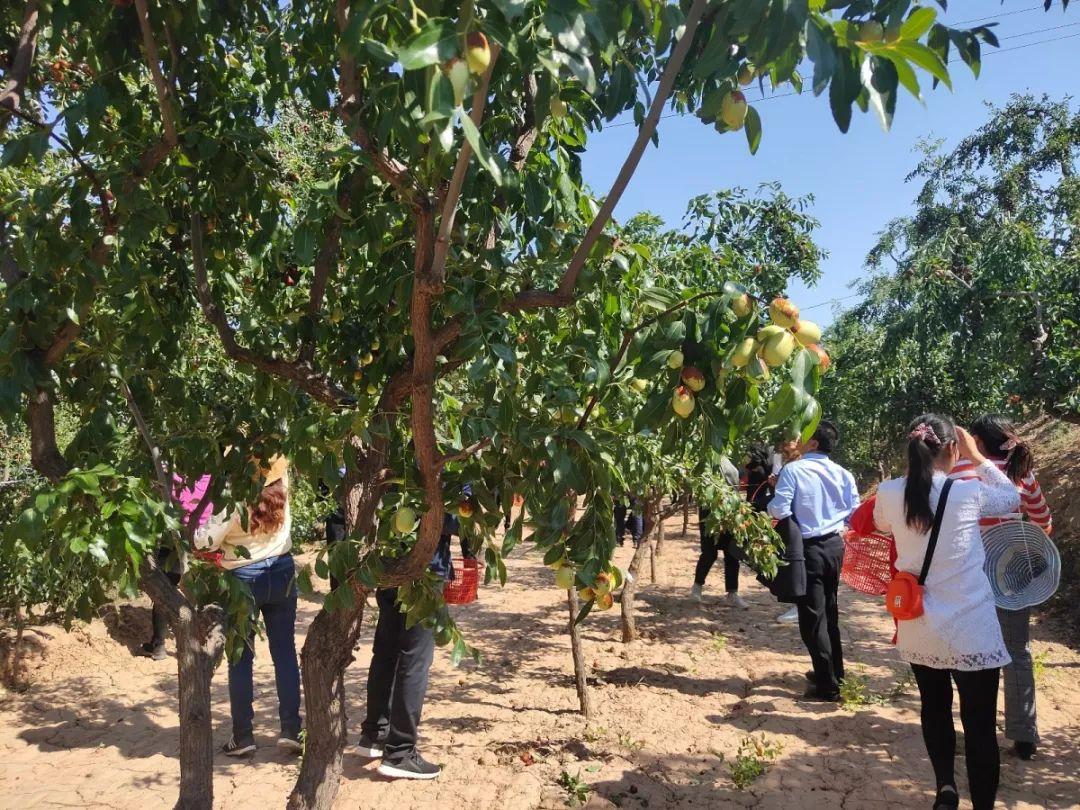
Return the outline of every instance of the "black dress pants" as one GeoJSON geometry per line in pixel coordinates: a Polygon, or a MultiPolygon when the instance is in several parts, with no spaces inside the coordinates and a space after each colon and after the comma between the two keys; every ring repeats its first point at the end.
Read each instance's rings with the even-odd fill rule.
{"type": "Polygon", "coordinates": [[[821,697],[832,698],[839,694],[839,682],[844,678],[844,665],[839,624],[837,595],[844,552],[844,543],[838,533],[804,541],[807,588],[806,595],[797,602],[800,634],[812,660],[817,692],[821,697]]]}
{"type": "Polygon", "coordinates": [[[376,597],[379,610],[367,687],[367,715],[362,724],[363,735],[385,741],[383,748],[385,761],[399,761],[415,750],[418,737],[418,729],[435,647],[433,631],[419,622],[406,629],[406,618],[396,604],[397,588],[377,590],[376,597]]]}
{"type": "Polygon", "coordinates": [[[960,702],[960,715],[965,737],[965,754],[971,800],[975,810],[990,810],[994,805],[1000,774],[1000,757],[996,734],[996,718],[1000,670],[996,668],[973,671],[941,669],[912,664],[921,699],[921,721],[924,740],[935,774],[938,791],[945,785],[955,786],[954,765],[956,749],[956,738],[952,711],[953,701],[952,685],[955,680],[960,702]]]}
{"type": "Polygon", "coordinates": [[[700,538],[700,553],[695,572],[695,584],[700,586],[704,585],[708,574],[718,557],[719,553],[723,550],[724,558],[725,588],[727,593],[738,592],[740,567],[739,560],[732,547],[734,540],[730,534],[708,535],[702,532],[700,538]]]}

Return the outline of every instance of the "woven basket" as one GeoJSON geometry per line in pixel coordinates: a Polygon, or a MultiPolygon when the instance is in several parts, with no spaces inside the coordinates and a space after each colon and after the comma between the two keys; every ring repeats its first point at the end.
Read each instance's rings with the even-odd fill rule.
{"type": "Polygon", "coordinates": [[[476,559],[454,558],[455,579],[446,583],[444,587],[444,601],[448,604],[467,604],[477,600],[480,566],[476,559]]]}
{"type": "Polygon", "coordinates": [[[842,581],[854,590],[866,594],[878,596],[885,593],[895,571],[895,546],[892,538],[881,534],[859,535],[849,531],[845,536],[845,552],[841,575],[842,581]]]}

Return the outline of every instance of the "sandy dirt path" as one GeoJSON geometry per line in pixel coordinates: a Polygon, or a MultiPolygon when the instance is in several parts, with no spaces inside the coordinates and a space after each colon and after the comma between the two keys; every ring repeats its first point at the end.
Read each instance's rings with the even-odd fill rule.
{"type": "MultiPolygon", "coordinates": [[[[891,625],[877,601],[842,590],[841,599],[849,671],[865,677],[870,703],[851,709],[801,702],[807,660],[795,627],[775,624],[779,606],[743,572],[748,611],[730,610],[720,599],[722,571],[712,571],[704,605],[692,604],[687,593],[696,552],[696,526],[680,538],[681,518],[671,519],[658,584],[644,586],[637,597],[643,640],[620,644],[618,610],[590,615],[584,634],[596,716],[588,729],[577,712],[565,626],[565,600],[535,556],[514,555],[507,587],[487,586],[478,602],[457,609],[460,623],[485,656],[484,664],[451,668],[446,650],[437,652],[422,729],[422,752],[446,768],[435,783],[391,783],[378,776],[373,765],[348,752],[339,808],[553,808],[567,806],[568,791],[558,783],[564,773],[590,786],[590,807],[657,808],[928,808],[932,777],[919,734],[917,694],[890,645],[891,625]],[[764,774],[742,791],[734,786],[731,767],[741,742],[751,735],[783,748],[764,774]]],[[[50,626],[30,632],[30,689],[0,698],[0,807],[171,807],[177,785],[175,659],[159,662],[132,657],[126,647],[148,633],[147,603],[119,604],[103,621],[68,632],[50,626]]],[[[1039,624],[1035,649],[1041,663],[1039,706],[1044,743],[1037,760],[1026,764],[1005,753],[999,806],[1014,808],[1080,808],[1080,656],[1039,624]]],[[[265,809],[282,806],[298,765],[273,747],[276,718],[272,672],[265,642],[258,642],[256,664],[258,752],[246,763],[220,756],[216,764],[217,807],[265,809]]],[[[362,714],[371,629],[367,627],[348,680],[353,698],[349,724],[355,741],[362,714]]],[[[220,668],[213,683],[218,743],[228,738],[226,677],[220,668]]],[[[316,603],[301,600],[302,627],[314,615],[316,603]]],[[[625,566],[633,550],[620,548],[616,560],[625,566]]],[[[965,785],[961,756],[957,775],[965,785]]]]}

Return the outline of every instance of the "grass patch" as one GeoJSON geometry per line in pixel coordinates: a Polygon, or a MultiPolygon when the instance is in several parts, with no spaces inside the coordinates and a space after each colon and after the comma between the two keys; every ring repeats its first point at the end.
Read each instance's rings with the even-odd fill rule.
{"type": "Polygon", "coordinates": [[[730,764],[731,779],[737,789],[744,790],[766,773],[770,764],[778,757],[782,750],[782,746],[779,742],[770,741],[763,735],[756,738],[752,735],[746,737],[740,743],[735,758],[730,764]]]}
{"type": "Polygon", "coordinates": [[[576,807],[584,805],[587,802],[592,791],[591,787],[588,783],[581,779],[580,774],[571,776],[567,771],[563,771],[558,780],[557,784],[564,789],[567,795],[566,801],[568,807],[576,807]]]}

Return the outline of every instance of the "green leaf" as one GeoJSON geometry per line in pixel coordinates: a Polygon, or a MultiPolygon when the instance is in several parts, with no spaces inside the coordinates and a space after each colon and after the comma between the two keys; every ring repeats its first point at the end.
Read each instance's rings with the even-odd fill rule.
{"type": "Polygon", "coordinates": [[[903,86],[918,100],[922,103],[921,89],[916,74],[907,61],[898,55],[890,53],[886,53],[882,55],[891,61],[896,70],[899,83],[903,86]]]}
{"type": "Polygon", "coordinates": [[[746,137],[751,154],[756,154],[760,145],[762,134],[761,122],[759,114],[753,106],[748,106],[744,127],[746,137]]]}
{"type": "Polygon", "coordinates": [[[458,54],[458,36],[453,22],[445,18],[432,18],[427,21],[422,28],[397,51],[397,58],[404,70],[416,70],[435,64],[441,64],[458,54]]]}
{"type": "Polygon", "coordinates": [[[928,72],[952,90],[952,86],[947,67],[939,55],[923,44],[916,42],[902,42],[897,44],[894,50],[899,54],[928,72]]]}
{"type": "Polygon", "coordinates": [[[895,110],[898,78],[896,69],[891,61],[877,56],[867,55],[863,62],[861,73],[862,83],[868,94],[870,105],[874,110],[884,131],[889,131],[895,110]]]}
{"type": "Polygon", "coordinates": [[[936,19],[937,13],[935,9],[926,7],[916,7],[901,26],[900,35],[901,40],[918,40],[931,28],[936,19]]]}
{"type": "Polygon", "coordinates": [[[763,421],[766,428],[772,428],[784,423],[791,415],[795,408],[797,399],[796,392],[793,386],[789,383],[785,383],[771,401],[763,421]]]}
{"type": "Polygon", "coordinates": [[[642,303],[646,306],[661,312],[665,311],[679,304],[681,299],[677,292],[661,287],[649,287],[642,290],[641,297],[642,303]]]}
{"type": "Polygon", "coordinates": [[[824,91],[835,71],[837,63],[836,47],[826,36],[816,23],[812,22],[806,28],[807,37],[806,46],[807,55],[814,64],[813,83],[813,91],[815,95],[820,95],[824,91]]]}
{"type": "Polygon", "coordinates": [[[526,11],[527,0],[492,0],[493,5],[499,10],[508,21],[512,21],[526,11]]]}
{"type": "Polygon", "coordinates": [[[488,172],[497,185],[502,185],[503,179],[502,169],[500,165],[501,157],[490,152],[481,135],[469,116],[462,114],[460,118],[465,136],[476,155],[479,162],[488,172]]]}

